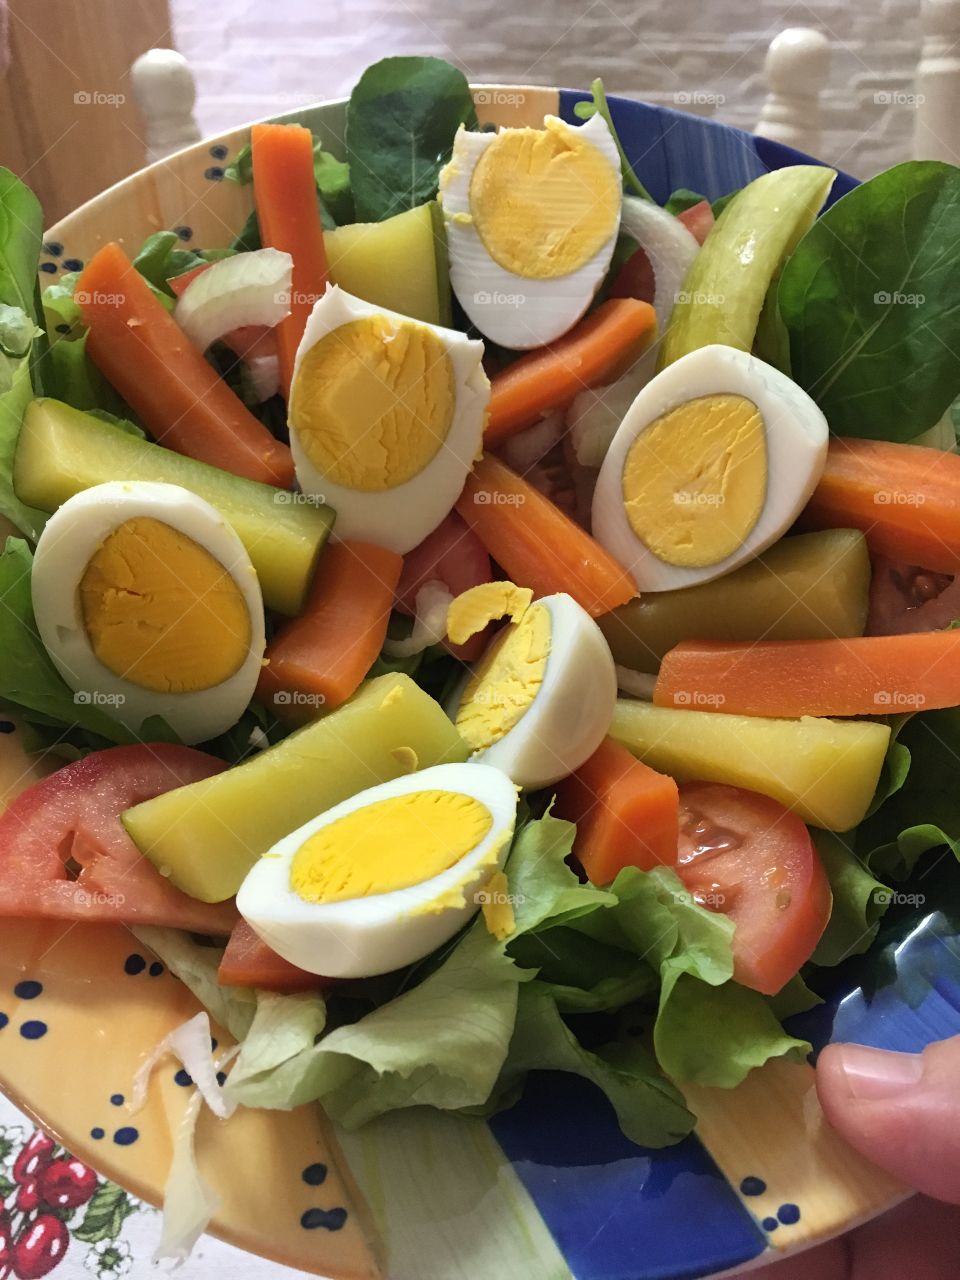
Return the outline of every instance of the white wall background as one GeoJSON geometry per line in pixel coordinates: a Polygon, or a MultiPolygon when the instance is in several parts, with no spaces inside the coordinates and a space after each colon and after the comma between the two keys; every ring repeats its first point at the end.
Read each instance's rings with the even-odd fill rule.
{"type": "Polygon", "coordinates": [[[241,122],[347,92],[365,64],[391,53],[435,53],[455,61],[474,80],[557,84],[581,88],[601,74],[608,90],[674,106],[678,95],[696,93],[708,99],[697,110],[749,129],[755,123],[763,96],[762,62],[771,37],[788,25],[820,28],[834,45],[830,88],[823,98],[824,158],[862,177],[908,157],[913,109],[908,105],[884,105],[876,96],[909,94],[919,49],[918,0],[811,0],[810,4],[767,0],[569,0],[171,0],[176,45],[194,65],[199,87],[198,115],[203,132],[214,132],[241,122]]]}

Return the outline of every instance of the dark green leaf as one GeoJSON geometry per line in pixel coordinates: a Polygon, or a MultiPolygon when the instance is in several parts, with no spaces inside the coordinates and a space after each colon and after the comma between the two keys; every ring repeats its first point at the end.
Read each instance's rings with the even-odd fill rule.
{"type": "Polygon", "coordinates": [[[823,1003],[823,998],[809,988],[801,975],[797,974],[775,995],[767,998],[767,1005],[778,1021],[782,1022],[786,1019],[809,1010],[823,1003]]]}
{"type": "Polygon", "coordinates": [[[705,197],[687,188],[679,188],[672,193],[663,207],[671,214],[676,215],[689,209],[704,201],[705,197]]]}
{"type": "Polygon", "coordinates": [[[779,310],[789,331],[792,375],[818,402],[835,434],[906,442],[934,425],[956,398],[960,384],[960,309],[955,286],[957,245],[960,240],[960,167],[935,161],[911,161],[887,170],[848,193],[827,210],[806,234],[784,267],[778,291],[779,310]]]}
{"type": "Polygon", "coordinates": [[[137,1211],[137,1204],[116,1184],[104,1182],[97,1189],[88,1204],[81,1224],[70,1233],[78,1241],[90,1245],[117,1238],[126,1219],[137,1211]]]}
{"type": "Polygon", "coordinates": [[[469,85],[461,72],[441,59],[430,57],[392,57],[373,64],[363,74],[352,92],[347,112],[346,144],[352,182],[355,216],[358,221],[378,221],[431,200],[437,192],[439,171],[449,158],[458,126],[476,128],[476,117],[469,85]]]}
{"type": "Polygon", "coordinates": [[[826,928],[810,960],[816,965],[832,966],[867,950],[878,932],[880,920],[886,909],[888,888],[875,878],[846,843],[843,837],[826,831],[814,831],[813,836],[816,847],[829,879],[833,896],[832,912],[826,928]]]}
{"type": "Polygon", "coordinates": [[[718,218],[727,206],[739,193],[741,187],[718,198],[712,202],[712,210],[715,219],[718,218]]]}

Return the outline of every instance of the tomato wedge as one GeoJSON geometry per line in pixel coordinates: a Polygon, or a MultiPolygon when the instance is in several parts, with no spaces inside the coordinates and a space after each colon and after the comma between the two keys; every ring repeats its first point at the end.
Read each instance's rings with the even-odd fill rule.
{"type": "Polygon", "coordinates": [[[262,941],[246,920],[240,919],[233,930],[219,968],[218,977],[220,985],[250,987],[283,994],[320,990],[329,985],[332,980],[302,970],[282,958],[262,941]]]}
{"type": "MultiPolygon", "coordinates": [[[[456,511],[451,511],[438,527],[404,557],[403,569],[396,589],[395,604],[397,610],[409,616],[415,615],[417,591],[429,581],[441,581],[454,597],[474,586],[493,581],[491,558],[479,538],[456,511]]],[[[452,653],[466,663],[476,661],[483,652],[487,641],[486,633],[480,633],[461,645],[446,645],[452,653]]]]}
{"type": "Polygon", "coordinates": [[[698,903],[729,916],[735,923],[733,946],[735,980],[769,996],[779,991],[810,957],[829,919],[832,897],[828,880],[804,822],[776,801],[747,790],[719,784],[695,782],[680,786],[680,840],[677,872],[698,903]]]}
{"type": "Polygon", "coordinates": [[[706,239],[714,224],[715,219],[710,202],[703,200],[676,215],[679,221],[683,223],[698,242],[702,245],[706,239]]]}
{"type": "Polygon", "coordinates": [[[141,854],[120,823],[119,814],[131,806],[224,770],[224,761],[191,748],[166,744],[115,747],[96,752],[51,774],[20,794],[0,818],[0,917],[39,918],[168,926],[222,937],[230,933],[238,917],[233,903],[210,905],[191,898],[165,880],[141,854]]]}
{"type": "Polygon", "coordinates": [[[945,628],[960,617],[960,578],[925,570],[918,566],[898,562],[879,555],[871,557],[873,570],[871,582],[869,612],[865,634],[870,635],[908,634],[945,628]]]}

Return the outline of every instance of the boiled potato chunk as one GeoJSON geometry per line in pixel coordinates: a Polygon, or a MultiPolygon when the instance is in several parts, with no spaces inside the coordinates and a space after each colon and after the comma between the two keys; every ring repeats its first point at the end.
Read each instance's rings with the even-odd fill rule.
{"type": "Polygon", "coordinates": [[[727,641],[843,638],[862,635],[867,615],[871,570],[865,536],[856,529],[835,529],[784,538],[756,559],[724,577],[692,587],[646,594],[597,619],[618,664],[639,671],[655,674],[665,653],[684,639],[727,641]]]}
{"type": "Polygon", "coordinates": [[[51,398],[32,400],[25,413],[14,462],[14,487],[22,502],[50,513],[78,492],[108,481],[154,481],[180,485],[212,504],[236,531],[251,558],[267,606],[293,616],[302,608],[318,558],[335,519],[332,507],[295,501],[290,493],[230,473],[149,442],[51,398]]]}
{"type": "Polygon", "coordinates": [[[437,217],[437,202],[430,202],[376,223],[361,223],[346,225],[324,233],[330,279],[346,291],[366,301],[427,323],[448,325],[450,321],[450,291],[442,219],[437,217]]]}
{"type": "Polygon", "coordinates": [[[254,862],[279,839],[315,816],[364,789],[424,767],[467,759],[467,749],[441,707],[404,674],[390,674],[368,681],[351,701],[235,768],[139,804],[122,814],[122,823],[139,848],[171,882],[194,897],[211,903],[233,897],[254,862]]]}
{"type": "Polygon", "coordinates": [[[681,781],[702,780],[742,787],[775,798],[813,826],[845,832],[862,820],[875,792],[890,736],[889,726],[870,721],[805,718],[798,720],[769,719],[695,710],[664,708],[640,701],[619,700],[610,733],[648,765],[681,781]]]}

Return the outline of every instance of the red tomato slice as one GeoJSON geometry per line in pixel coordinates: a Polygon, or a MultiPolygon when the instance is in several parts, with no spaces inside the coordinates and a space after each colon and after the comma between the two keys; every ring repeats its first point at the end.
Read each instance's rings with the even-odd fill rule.
{"type": "Polygon", "coordinates": [[[284,994],[298,992],[322,990],[333,980],[304,971],[282,958],[261,940],[246,920],[241,919],[234,928],[219,968],[218,978],[221,985],[250,987],[284,994]]]}
{"type": "Polygon", "coordinates": [[[829,919],[832,897],[828,880],[804,823],[777,801],[743,789],[713,783],[692,783],[680,786],[680,841],[677,873],[700,904],[727,915],[736,923],[733,944],[735,980],[765,994],[775,994],[794,976],[813,951],[829,919]]]}
{"type": "Polygon", "coordinates": [[[915,633],[943,629],[960,617],[960,579],[875,555],[872,559],[873,568],[866,635],[885,635],[915,633]]]}
{"type": "Polygon", "coordinates": [[[707,200],[703,200],[676,215],[679,221],[683,223],[699,243],[703,244],[714,224],[715,220],[711,205],[707,200]]]}
{"type": "MultiPolygon", "coordinates": [[[[437,581],[444,583],[452,595],[456,596],[474,586],[491,581],[493,577],[490,557],[479,538],[455,511],[451,511],[441,524],[404,557],[404,564],[396,591],[395,608],[408,616],[414,616],[417,592],[426,582],[437,581]]],[[[486,642],[484,634],[479,634],[460,646],[448,645],[449,650],[464,662],[475,662],[482,653],[486,642]]]]}
{"type": "Polygon", "coordinates": [[[116,747],[96,752],[44,778],[19,795],[0,818],[0,917],[65,919],[80,922],[104,921],[174,927],[223,937],[231,931],[238,917],[233,903],[207,904],[193,899],[169,883],[139,851],[118,820],[121,813],[130,806],[224,770],[224,761],[191,748],[166,744],[116,747]]]}
{"type": "Polygon", "coordinates": [[[622,297],[634,298],[653,304],[655,293],[655,279],[653,269],[647,254],[642,248],[638,247],[622,266],[607,290],[607,297],[613,298],[622,297]]]}

